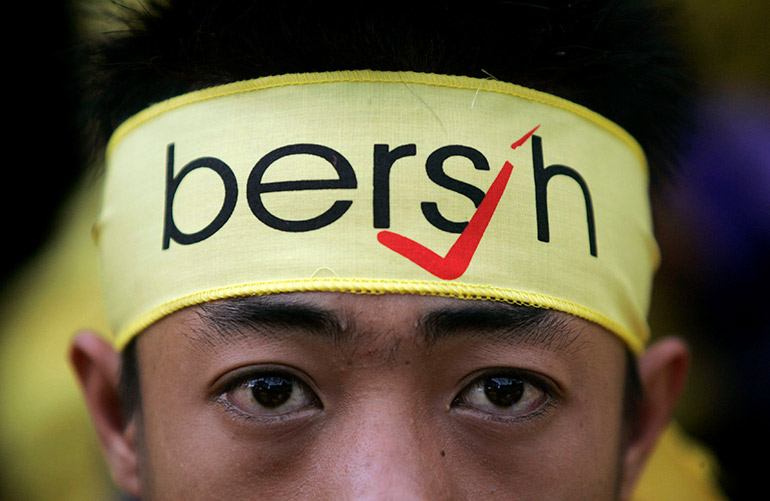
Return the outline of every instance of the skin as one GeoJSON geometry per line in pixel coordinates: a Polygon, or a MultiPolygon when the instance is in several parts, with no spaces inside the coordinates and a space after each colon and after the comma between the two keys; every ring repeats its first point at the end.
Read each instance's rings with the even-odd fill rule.
{"type": "Polygon", "coordinates": [[[498,321],[512,308],[501,303],[420,296],[297,293],[255,299],[238,307],[258,311],[234,323],[217,322],[218,308],[191,307],[159,321],[140,336],[137,344],[141,383],[141,408],[126,426],[121,422],[117,386],[119,356],[97,336],[83,335],[74,340],[71,358],[79,376],[116,482],[129,492],[144,499],[427,499],[608,500],[627,498],[658,435],[665,426],[684,383],[688,350],[678,341],[661,342],[638,359],[646,393],[637,425],[631,434],[622,417],[626,354],[621,340],[596,325],[560,312],[548,312],[548,321],[535,326],[498,321]],[[265,373],[292,381],[291,400],[274,408],[262,406],[248,385],[265,379],[265,373]],[[493,377],[524,392],[509,405],[496,405],[484,388],[493,377]]]}

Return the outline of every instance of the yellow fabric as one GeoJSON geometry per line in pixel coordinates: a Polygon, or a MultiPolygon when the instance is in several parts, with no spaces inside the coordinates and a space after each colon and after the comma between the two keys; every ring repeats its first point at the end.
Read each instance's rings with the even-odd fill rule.
{"type": "Polygon", "coordinates": [[[97,445],[97,439],[71,369],[66,358],[69,342],[76,331],[88,328],[103,331],[107,326],[98,279],[96,250],[90,238],[91,227],[98,210],[99,197],[95,186],[90,185],[76,192],[56,222],[57,230],[43,250],[6,285],[0,300],[0,472],[0,498],[19,501],[75,501],[112,499],[114,494],[103,457],[97,445]]]}
{"type": "Polygon", "coordinates": [[[272,77],[231,84],[184,95],[145,110],[119,127],[110,143],[103,212],[95,229],[102,260],[107,309],[120,348],[152,322],[184,306],[225,297],[295,291],[341,291],[363,293],[411,293],[498,300],[561,310],[602,325],[622,338],[635,351],[640,351],[649,336],[646,321],[652,275],[659,259],[651,229],[646,163],[639,145],[621,128],[589,110],[547,94],[496,81],[426,74],[359,71],[272,77]]]}
{"type": "Polygon", "coordinates": [[[671,424],[661,437],[645,469],[633,496],[632,501],[723,501],[727,499],[720,489],[717,480],[718,470],[716,460],[711,453],[686,435],[676,424],[671,424]]]}

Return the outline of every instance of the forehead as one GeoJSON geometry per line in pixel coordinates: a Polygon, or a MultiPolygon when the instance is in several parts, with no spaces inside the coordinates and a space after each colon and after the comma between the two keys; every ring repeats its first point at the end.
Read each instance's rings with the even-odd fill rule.
{"type": "Polygon", "coordinates": [[[140,337],[142,344],[166,344],[164,351],[207,353],[236,350],[247,345],[270,343],[302,343],[357,354],[362,347],[372,352],[380,349],[392,351],[403,344],[422,350],[429,350],[437,345],[470,344],[475,347],[494,346],[546,353],[550,357],[591,360],[599,351],[604,358],[608,352],[625,353],[624,345],[612,334],[595,324],[561,312],[482,300],[468,300],[431,296],[390,294],[378,295],[339,293],[289,293],[275,295],[225,299],[188,308],[171,315],[152,326],[140,337]]]}

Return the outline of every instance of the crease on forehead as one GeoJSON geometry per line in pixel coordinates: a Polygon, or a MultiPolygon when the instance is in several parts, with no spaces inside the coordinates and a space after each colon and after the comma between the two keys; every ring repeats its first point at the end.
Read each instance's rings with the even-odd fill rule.
{"type": "MultiPolygon", "coordinates": [[[[230,298],[199,305],[195,310],[201,325],[186,335],[190,340],[212,348],[239,339],[251,339],[256,335],[276,338],[289,336],[308,335],[336,344],[352,343],[356,337],[377,334],[368,330],[362,330],[356,324],[357,313],[336,310],[316,304],[303,295],[270,295],[230,298]]],[[[551,351],[578,351],[588,341],[575,326],[571,316],[550,310],[490,301],[457,300],[454,304],[429,308],[417,317],[415,325],[420,341],[430,346],[445,340],[462,336],[535,346],[551,351]]]]}

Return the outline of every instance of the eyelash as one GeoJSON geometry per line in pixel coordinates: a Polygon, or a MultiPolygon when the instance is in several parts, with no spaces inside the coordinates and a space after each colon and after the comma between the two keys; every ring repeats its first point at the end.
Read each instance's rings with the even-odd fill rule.
{"type": "Polygon", "coordinates": [[[509,423],[534,420],[548,413],[560,400],[557,386],[545,377],[526,371],[508,368],[491,368],[473,376],[452,401],[452,407],[461,412],[471,413],[487,421],[509,423]],[[491,380],[493,378],[507,378],[519,380],[526,385],[530,385],[543,394],[543,401],[538,403],[533,410],[517,415],[507,415],[503,413],[492,413],[461,401],[465,395],[470,393],[473,388],[485,381],[491,380]]]}
{"type": "MultiPolygon", "coordinates": [[[[246,369],[219,386],[215,393],[215,401],[222,405],[233,416],[249,421],[256,420],[265,423],[277,423],[297,418],[297,414],[312,409],[322,409],[323,405],[316,393],[301,377],[282,367],[267,366],[265,367],[246,369]],[[308,397],[309,403],[298,408],[282,412],[251,413],[237,405],[232,395],[236,390],[255,386],[249,384],[264,378],[278,377],[291,382],[290,394],[287,400],[292,398],[293,394],[298,391],[302,392],[308,397]]],[[[284,405],[285,401],[276,406],[284,405]]]]}

